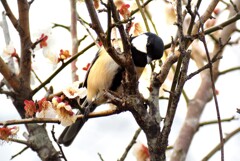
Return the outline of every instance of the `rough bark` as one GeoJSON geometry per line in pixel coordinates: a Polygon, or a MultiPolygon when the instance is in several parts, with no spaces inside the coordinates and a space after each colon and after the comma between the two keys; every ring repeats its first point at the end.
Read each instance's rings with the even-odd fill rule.
{"type": "MultiPolygon", "coordinates": [[[[202,81],[197,92],[192,100],[191,99],[188,105],[188,110],[182,127],[176,141],[174,145],[174,150],[172,155],[171,156],[171,161],[183,161],[185,160],[191,143],[194,136],[197,131],[201,115],[207,103],[211,100],[213,96],[213,92],[211,90],[211,78],[209,72],[209,70],[207,70],[201,73],[201,75],[202,81]]],[[[236,23],[233,23],[222,30],[220,37],[222,40],[223,45],[229,38],[235,29],[236,25],[236,23]]],[[[213,64],[214,79],[216,82],[218,75],[218,71],[219,61],[213,64]]],[[[214,56],[219,50],[220,49],[218,45],[216,45],[214,50],[211,55],[214,56]]],[[[230,11],[229,17],[231,17],[237,13],[235,12],[232,7],[230,11]]],[[[240,1],[236,0],[235,3],[240,9],[240,1]]],[[[221,52],[220,55],[222,54],[221,52]]]]}

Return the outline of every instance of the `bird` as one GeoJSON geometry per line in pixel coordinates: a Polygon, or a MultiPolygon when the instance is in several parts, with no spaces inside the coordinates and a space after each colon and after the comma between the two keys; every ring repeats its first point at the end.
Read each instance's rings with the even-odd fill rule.
{"type": "MultiPolygon", "coordinates": [[[[86,98],[84,102],[84,106],[88,106],[85,112],[86,115],[93,111],[98,106],[107,102],[106,97],[103,97],[104,90],[108,90],[116,92],[121,92],[121,86],[122,76],[125,69],[116,63],[103,47],[97,52],[97,53],[91,64],[90,68],[89,68],[82,86],[87,88],[87,94],[86,98]]],[[[150,63],[154,60],[158,60],[162,57],[164,50],[164,44],[162,39],[157,35],[148,31],[137,36],[130,37],[131,48],[132,58],[134,65],[136,69],[137,77],[140,77],[146,65],[150,63]]],[[[85,119],[80,119],[71,125],[65,128],[58,138],[58,143],[67,146],[71,145],[76,136],[87,120],[87,116],[85,119]]],[[[78,114],[82,113],[79,110],[78,114]]]]}

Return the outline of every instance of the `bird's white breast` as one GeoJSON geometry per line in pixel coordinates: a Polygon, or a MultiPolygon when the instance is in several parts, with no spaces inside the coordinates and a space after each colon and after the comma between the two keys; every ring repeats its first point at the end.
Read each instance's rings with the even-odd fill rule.
{"type": "Polygon", "coordinates": [[[91,68],[91,69],[88,76],[87,83],[88,92],[87,96],[87,100],[90,101],[91,101],[101,94],[104,89],[109,89],[112,84],[112,82],[113,78],[118,70],[119,66],[109,55],[104,49],[102,49],[99,54],[99,56],[98,58],[91,68]]]}

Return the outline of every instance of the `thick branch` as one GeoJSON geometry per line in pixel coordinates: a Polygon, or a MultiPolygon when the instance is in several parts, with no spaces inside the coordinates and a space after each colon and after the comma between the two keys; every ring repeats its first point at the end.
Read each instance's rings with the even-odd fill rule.
{"type": "Polygon", "coordinates": [[[213,0],[210,5],[209,5],[204,13],[200,18],[201,19],[197,21],[193,27],[192,32],[193,35],[197,34],[199,30],[201,23],[205,23],[211,16],[212,13],[216,7],[219,1],[220,0],[213,0]]]}
{"type": "Polygon", "coordinates": [[[8,66],[3,60],[0,56],[0,73],[3,75],[5,79],[13,89],[15,92],[19,92],[20,90],[20,82],[16,75],[15,74],[15,73],[10,70],[8,66]]]}
{"type": "MultiPolygon", "coordinates": [[[[76,4],[76,0],[70,0],[71,16],[71,29],[70,27],[72,42],[72,55],[73,55],[77,54],[78,50],[78,46],[77,29],[77,19],[76,4]]],[[[73,82],[78,80],[78,77],[76,73],[77,70],[76,61],[75,59],[71,64],[72,74],[72,78],[73,82]]]]}
{"type": "Polygon", "coordinates": [[[20,61],[21,59],[20,66],[20,70],[19,77],[21,81],[22,90],[24,90],[24,95],[27,94],[29,94],[30,89],[30,85],[31,67],[31,54],[30,50],[32,43],[30,38],[29,19],[29,4],[27,0],[18,0],[18,6],[19,20],[18,22],[19,26],[17,30],[20,36],[21,50],[21,54],[20,61]]]}
{"type": "MultiPolygon", "coordinates": [[[[93,1],[88,0],[90,1],[85,1],[85,3],[88,9],[89,15],[91,19],[92,25],[92,27],[95,31],[98,36],[98,37],[103,44],[104,47],[109,54],[114,60],[117,63],[122,66],[124,61],[124,59],[122,59],[114,48],[108,42],[106,34],[104,32],[99,19],[96,11],[93,4],[93,1]]],[[[111,2],[110,0],[109,2],[111,2]]]]}

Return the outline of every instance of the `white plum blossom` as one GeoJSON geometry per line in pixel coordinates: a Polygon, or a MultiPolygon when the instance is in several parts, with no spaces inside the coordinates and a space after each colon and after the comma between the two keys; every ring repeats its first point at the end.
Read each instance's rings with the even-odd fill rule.
{"type": "Polygon", "coordinates": [[[42,99],[37,102],[38,105],[38,109],[36,113],[36,117],[39,118],[56,118],[56,112],[54,108],[53,109],[53,104],[45,98],[42,99]]]}
{"type": "Polygon", "coordinates": [[[60,103],[59,102],[56,108],[57,115],[60,121],[63,126],[69,126],[75,122],[77,118],[77,117],[73,111],[72,110],[71,106],[63,102],[60,103]]]}
{"type": "Polygon", "coordinates": [[[87,95],[87,89],[85,87],[79,88],[79,86],[80,82],[78,81],[75,82],[70,86],[66,88],[62,91],[66,97],[69,97],[67,98],[72,99],[78,97],[82,99],[83,98],[87,95]]]}
{"type": "Polygon", "coordinates": [[[53,106],[49,101],[48,107],[46,109],[36,112],[36,117],[39,118],[56,118],[56,112],[53,108],[53,106]]]}

